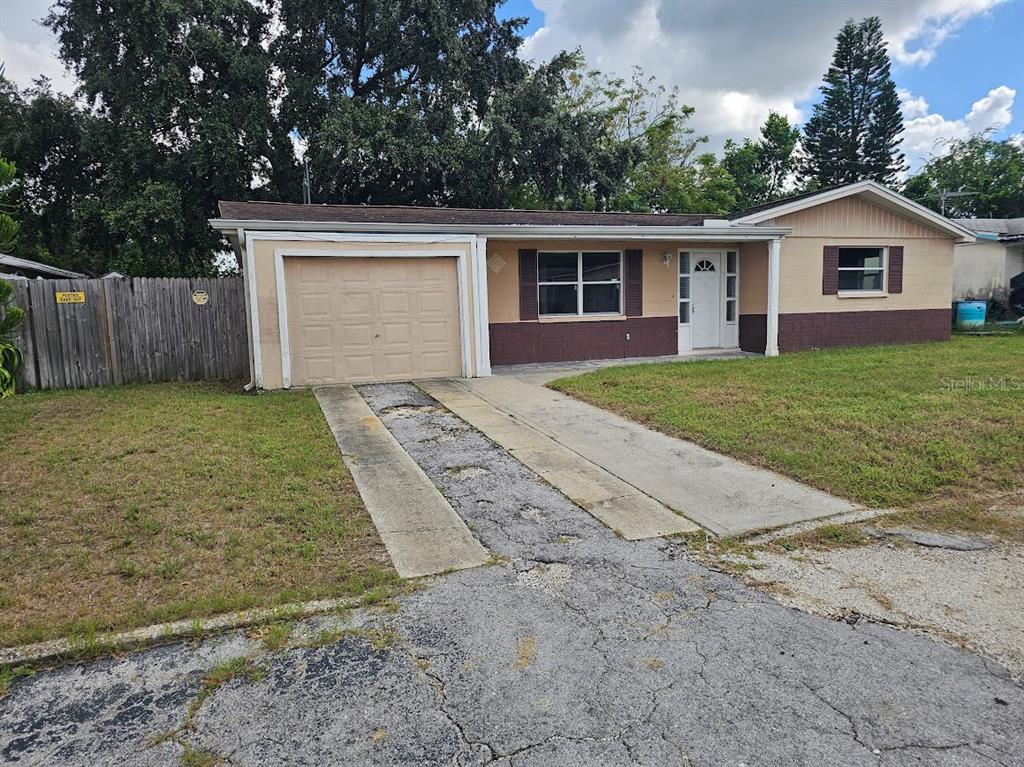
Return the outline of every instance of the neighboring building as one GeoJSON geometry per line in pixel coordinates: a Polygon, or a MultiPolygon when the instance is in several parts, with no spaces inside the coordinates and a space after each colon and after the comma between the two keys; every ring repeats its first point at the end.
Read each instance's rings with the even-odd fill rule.
{"type": "Polygon", "coordinates": [[[1007,301],[1009,295],[1011,278],[1024,272],[1024,217],[1009,219],[955,219],[956,223],[972,231],[976,237],[976,242],[957,244],[954,255],[953,300],[989,300],[1007,301]]]}
{"type": "Polygon", "coordinates": [[[736,348],[769,355],[811,348],[945,339],[949,338],[954,244],[975,239],[968,230],[874,182],[866,181],[790,198],[722,218],[705,215],[649,214],[220,202],[221,218],[210,220],[236,247],[245,279],[254,384],[268,389],[324,383],[488,375],[492,365],[687,354],[736,348]]]}
{"type": "Polygon", "coordinates": [[[86,277],[83,274],[51,266],[43,263],[20,258],[0,253],[0,275],[10,278],[41,279],[73,279],[86,277]]]}

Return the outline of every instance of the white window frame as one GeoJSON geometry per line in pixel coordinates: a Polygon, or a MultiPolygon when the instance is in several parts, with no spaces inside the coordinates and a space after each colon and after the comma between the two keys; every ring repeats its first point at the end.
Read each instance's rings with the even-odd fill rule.
{"type": "Polygon", "coordinates": [[[837,294],[842,296],[871,295],[883,295],[887,293],[888,279],[888,267],[889,263],[888,252],[888,247],[884,246],[864,245],[837,246],[837,294]],[[869,290],[862,289],[848,290],[838,289],[840,272],[877,272],[882,271],[881,288],[869,290]],[[875,249],[881,253],[881,267],[845,267],[839,266],[841,252],[848,249],[875,249]]]}
{"type": "Polygon", "coordinates": [[[738,249],[727,249],[722,252],[723,261],[722,265],[725,278],[723,282],[723,324],[728,325],[734,325],[738,324],[739,310],[739,268],[740,254],[738,249]],[[728,294],[728,283],[730,277],[734,278],[735,288],[735,295],[731,297],[728,294]],[[730,272],[728,263],[730,253],[735,255],[735,270],[730,272]],[[733,320],[728,320],[728,308],[731,301],[733,305],[733,320]]]}
{"type": "Polygon", "coordinates": [[[677,321],[680,313],[680,308],[681,304],[686,303],[688,307],[687,318],[686,322],[679,321],[678,324],[689,326],[692,320],[691,308],[692,294],[692,251],[686,250],[680,250],[678,253],[678,260],[677,279],[687,278],[687,298],[682,298],[681,293],[677,285],[677,302],[680,306],[677,306],[677,321]],[[685,274],[682,269],[683,256],[686,256],[687,266],[685,274]]]}
{"type": "Polygon", "coordinates": [[[538,251],[537,258],[538,281],[537,285],[538,317],[542,319],[551,319],[577,317],[603,317],[622,316],[624,296],[623,276],[624,272],[623,251],[593,249],[584,251],[560,250],[550,250],[538,251]],[[577,289],[577,310],[575,314],[564,313],[558,314],[545,314],[540,312],[540,295],[542,286],[565,286],[574,284],[577,289]],[[540,260],[542,255],[567,255],[574,253],[577,257],[577,278],[575,282],[567,281],[544,282],[539,279],[540,271],[540,260]],[[603,285],[619,285],[619,307],[617,311],[611,312],[583,312],[583,289],[585,285],[603,285]],[[617,254],[619,261],[619,278],[615,280],[584,280],[582,261],[584,253],[599,254],[617,254]]]}

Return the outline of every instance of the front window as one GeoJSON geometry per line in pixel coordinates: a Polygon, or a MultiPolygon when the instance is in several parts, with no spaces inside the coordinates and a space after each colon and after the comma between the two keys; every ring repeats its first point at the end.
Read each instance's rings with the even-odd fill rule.
{"type": "Polygon", "coordinates": [[[885,283],[885,249],[880,247],[840,247],[838,261],[838,288],[840,292],[883,292],[885,283]]]}
{"type": "Polygon", "coordinates": [[[538,292],[539,312],[540,316],[571,316],[621,314],[621,252],[538,252],[538,292]]]}

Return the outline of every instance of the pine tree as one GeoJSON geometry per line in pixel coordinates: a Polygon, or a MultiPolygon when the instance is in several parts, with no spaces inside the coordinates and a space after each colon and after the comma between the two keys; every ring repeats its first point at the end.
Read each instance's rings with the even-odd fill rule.
{"type": "Polygon", "coordinates": [[[837,43],[832,63],[824,78],[822,101],[814,106],[813,113],[805,126],[802,144],[806,158],[801,175],[806,187],[820,187],[866,179],[892,184],[907,166],[898,146],[903,127],[899,101],[891,73],[879,17],[869,17],[858,23],[851,19],[844,24],[836,38],[837,43]]]}

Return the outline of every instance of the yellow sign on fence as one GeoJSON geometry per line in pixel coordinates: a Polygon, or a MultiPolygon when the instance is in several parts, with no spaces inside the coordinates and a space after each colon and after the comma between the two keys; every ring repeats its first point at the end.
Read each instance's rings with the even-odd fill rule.
{"type": "Polygon", "coordinates": [[[59,304],[85,303],[85,292],[58,292],[56,294],[56,302],[59,304]]]}

